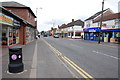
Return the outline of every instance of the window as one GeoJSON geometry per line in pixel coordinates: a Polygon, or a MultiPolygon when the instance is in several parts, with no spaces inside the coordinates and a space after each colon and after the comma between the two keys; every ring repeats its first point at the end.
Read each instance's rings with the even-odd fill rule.
{"type": "Polygon", "coordinates": [[[90,27],[90,26],[89,22],[86,26],[86,27],[90,27]]]}

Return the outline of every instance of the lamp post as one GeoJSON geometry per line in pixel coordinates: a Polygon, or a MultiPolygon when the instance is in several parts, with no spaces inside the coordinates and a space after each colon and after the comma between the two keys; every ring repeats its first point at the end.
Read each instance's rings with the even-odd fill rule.
{"type": "MultiPolygon", "coordinates": [[[[36,8],[36,17],[37,15],[38,9],[42,9],[41,6],[40,8],[36,8]]],[[[36,20],[37,22],[37,17],[36,20]]]]}
{"type": "MultiPolygon", "coordinates": [[[[38,9],[42,9],[41,6],[40,8],[36,8],[36,30],[37,28],[37,19],[38,21],[37,17],[38,9]]],[[[37,36],[38,32],[37,30],[36,34],[37,36]]]]}
{"type": "Polygon", "coordinates": [[[102,8],[101,17],[100,24],[100,28],[99,35],[98,44],[100,44],[100,40],[101,32],[102,25],[103,15],[104,4],[104,0],[103,0],[102,4],[102,8]]]}

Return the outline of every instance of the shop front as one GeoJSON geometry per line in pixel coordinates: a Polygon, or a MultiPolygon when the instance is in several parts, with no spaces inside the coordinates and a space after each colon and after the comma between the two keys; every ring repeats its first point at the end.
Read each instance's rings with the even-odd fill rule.
{"type": "Polygon", "coordinates": [[[112,43],[120,42],[120,29],[105,29],[107,30],[102,30],[102,32],[104,36],[104,42],[114,42],[112,43]]]}
{"type": "Polygon", "coordinates": [[[72,38],[73,34],[74,34],[73,31],[68,31],[68,37],[71,38],[72,38]]]}
{"type": "Polygon", "coordinates": [[[12,17],[9,16],[2,13],[0,13],[0,24],[2,25],[1,28],[2,26],[1,35],[1,39],[2,41],[1,42],[2,46],[10,46],[14,44],[18,44],[19,42],[19,34],[20,22],[16,20],[12,17]]]}
{"type": "Polygon", "coordinates": [[[34,40],[35,36],[34,38],[34,29],[29,26],[26,26],[26,43],[28,43],[34,40]]]}
{"type": "Polygon", "coordinates": [[[83,29],[84,33],[84,40],[85,40],[98,41],[99,37],[100,27],[96,27],[92,28],[87,28],[83,29]]]}

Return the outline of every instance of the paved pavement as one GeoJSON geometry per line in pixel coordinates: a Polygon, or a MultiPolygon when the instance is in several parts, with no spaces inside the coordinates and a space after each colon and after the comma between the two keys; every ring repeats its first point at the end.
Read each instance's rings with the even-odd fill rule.
{"type": "Polygon", "coordinates": [[[87,73],[88,73],[87,76],[91,76],[95,78],[118,78],[118,45],[116,44],[111,44],[107,43],[97,44],[97,42],[86,41],[78,39],[69,39],[59,38],[45,37],[47,38],[40,39],[31,43],[26,45],[27,46],[22,46],[23,48],[23,61],[25,65],[25,69],[23,73],[17,74],[10,74],[7,72],[8,58],[8,48],[4,49],[2,59],[2,77],[5,78],[78,78],[83,78],[82,73],[84,75],[85,73],[79,71],[81,70],[79,70],[75,68],[80,68],[87,73]],[[62,56],[59,56],[59,54],[62,54],[62,56]],[[77,67],[74,67],[76,63],[77,67]],[[71,66],[72,61],[73,63],[71,66]],[[79,73],[80,73],[82,74],[80,75],[79,73]],[[71,61],[69,61],[70,59],[71,61]],[[91,75],[88,75],[89,74],[91,75]]]}
{"type": "MultiPolygon", "coordinates": [[[[5,53],[3,54],[6,54],[2,56],[2,78],[29,78],[30,73],[31,69],[31,64],[32,66],[31,62],[32,64],[32,59],[34,52],[35,45],[35,41],[25,46],[21,46],[24,48],[22,48],[23,52],[23,62],[25,65],[25,71],[23,73],[19,74],[12,74],[8,73],[7,69],[8,71],[8,67],[9,59],[8,60],[9,55],[5,53]]],[[[6,50],[8,50],[7,48],[6,50]]]]}

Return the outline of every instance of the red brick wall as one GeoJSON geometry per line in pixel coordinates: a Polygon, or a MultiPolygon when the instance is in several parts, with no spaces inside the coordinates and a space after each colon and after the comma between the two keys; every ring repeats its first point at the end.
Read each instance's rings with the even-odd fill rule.
{"type": "Polygon", "coordinates": [[[25,24],[21,24],[20,28],[20,32],[19,35],[20,33],[19,38],[20,44],[24,44],[22,45],[26,44],[26,25],[25,24]]]}
{"type": "Polygon", "coordinates": [[[31,19],[28,14],[30,14],[28,12],[31,12],[27,9],[25,8],[6,8],[10,10],[17,15],[27,21],[34,26],[35,26],[35,23],[34,16],[30,13],[31,17],[31,19]]]}
{"type": "Polygon", "coordinates": [[[28,14],[27,18],[27,21],[31,23],[31,24],[35,26],[35,19],[33,15],[31,14],[29,10],[27,10],[27,16],[28,14]],[[31,17],[29,17],[28,13],[29,15],[30,13],[31,17]]]}

